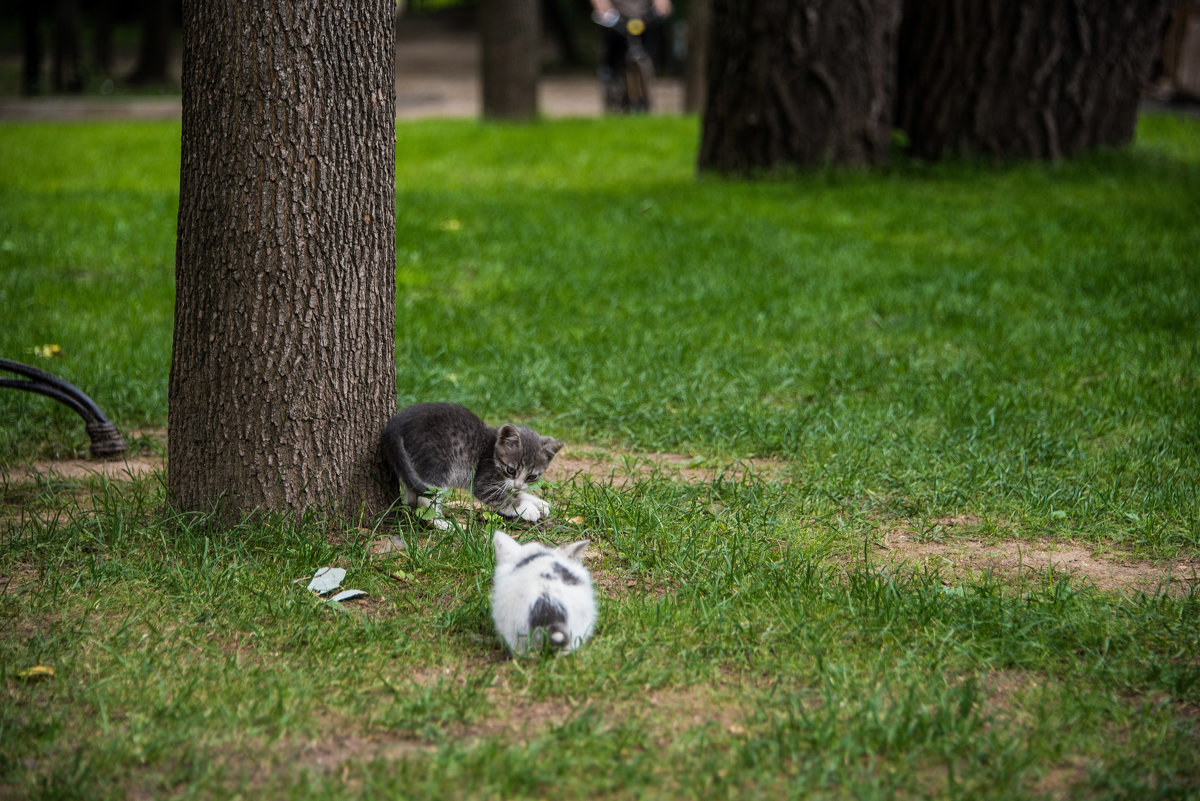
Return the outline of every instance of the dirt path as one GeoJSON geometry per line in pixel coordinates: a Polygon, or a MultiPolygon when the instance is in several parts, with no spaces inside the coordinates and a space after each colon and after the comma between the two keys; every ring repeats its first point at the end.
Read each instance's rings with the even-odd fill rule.
{"type": "Polygon", "coordinates": [[[1200,558],[1183,557],[1171,560],[1151,561],[1112,549],[1059,541],[1046,537],[1033,540],[1004,539],[998,540],[973,538],[969,531],[984,523],[968,515],[939,521],[944,535],[935,540],[925,539],[908,529],[898,528],[888,532],[874,556],[884,572],[908,569],[940,573],[944,584],[951,587],[958,581],[989,572],[1022,582],[1069,577],[1083,579],[1102,591],[1156,593],[1162,590],[1173,596],[1186,595],[1192,587],[1200,586],[1200,558]]]}
{"type": "MultiPolygon", "coordinates": [[[[402,20],[397,35],[396,115],[399,120],[426,118],[470,118],[479,116],[482,107],[479,80],[480,49],[476,33],[425,25],[407,25],[402,20]]],[[[104,97],[46,97],[40,98],[0,97],[0,121],[178,119],[182,113],[179,95],[104,97]]],[[[547,117],[594,116],[604,113],[596,80],[588,76],[550,76],[545,76],[539,85],[539,109],[547,117]]],[[[655,100],[657,113],[678,114],[682,109],[683,88],[678,80],[662,79],[656,86],[655,100]]],[[[176,53],[175,76],[181,71],[176,53]]]]}

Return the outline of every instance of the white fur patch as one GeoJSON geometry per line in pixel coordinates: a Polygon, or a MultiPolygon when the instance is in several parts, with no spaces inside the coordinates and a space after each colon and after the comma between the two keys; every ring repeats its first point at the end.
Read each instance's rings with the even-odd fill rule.
{"type": "Polygon", "coordinates": [[[549,514],[550,506],[547,502],[529,493],[519,492],[513,499],[512,505],[517,516],[531,523],[536,522],[549,514]]]}
{"type": "Polygon", "coordinates": [[[496,530],[493,540],[497,563],[494,578],[492,596],[492,616],[497,632],[509,650],[518,655],[527,654],[536,642],[537,634],[530,625],[531,614],[539,600],[549,601],[563,612],[567,641],[560,651],[568,653],[591,637],[598,616],[590,574],[582,562],[587,540],[555,548],[538,542],[520,544],[504,532],[496,530]]]}

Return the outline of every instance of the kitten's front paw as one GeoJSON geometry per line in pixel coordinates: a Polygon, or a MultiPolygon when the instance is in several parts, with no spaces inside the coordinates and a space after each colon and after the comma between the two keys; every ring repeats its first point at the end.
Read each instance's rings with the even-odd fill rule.
{"type": "Polygon", "coordinates": [[[520,492],[514,506],[517,515],[528,522],[535,522],[549,515],[550,505],[545,501],[535,496],[520,492]]]}
{"type": "Polygon", "coordinates": [[[448,530],[452,527],[450,522],[448,520],[441,518],[433,518],[428,521],[437,529],[443,531],[448,530]]]}

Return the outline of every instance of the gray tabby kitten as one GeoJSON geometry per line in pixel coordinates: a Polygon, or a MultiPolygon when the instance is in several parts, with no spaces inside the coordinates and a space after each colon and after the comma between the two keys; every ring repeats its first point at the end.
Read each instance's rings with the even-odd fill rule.
{"type": "Polygon", "coordinates": [[[387,462],[400,481],[407,505],[422,507],[433,506],[438,514],[432,523],[440,529],[449,528],[449,523],[441,518],[435,489],[457,488],[471,491],[476,498],[506,517],[536,522],[549,514],[549,504],[525,490],[543,474],[563,443],[527,428],[508,424],[492,429],[466,408],[452,403],[422,403],[405,408],[390,419],[382,434],[382,446],[387,462]]]}

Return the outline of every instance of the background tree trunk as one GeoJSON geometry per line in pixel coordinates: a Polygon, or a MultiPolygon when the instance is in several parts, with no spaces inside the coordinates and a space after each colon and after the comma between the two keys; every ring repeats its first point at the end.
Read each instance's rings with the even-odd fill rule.
{"type": "Polygon", "coordinates": [[[568,66],[577,67],[585,64],[584,59],[580,52],[572,22],[572,15],[564,9],[559,0],[542,0],[540,7],[542,17],[547,33],[552,35],[558,46],[561,64],[568,66]]]}
{"type": "Polygon", "coordinates": [[[168,83],[169,79],[171,28],[170,24],[172,4],[171,0],[141,0],[141,19],[142,27],[136,64],[128,79],[130,83],[143,85],[168,83]]]}
{"type": "Polygon", "coordinates": [[[1096,147],[1123,145],[1132,139],[1143,84],[1159,46],[1168,5],[1167,0],[1128,3],[1099,0],[906,0],[899,47],[897,123],[908,135],[913,155],[923,158],[980,155],[1009,158],[1058,159],[1096,147]]]}
{"type": "Polygon", "coordinates": [[[92,9],[93,41],[93,57],[96,70],[102,75],[111,75],[113,67],[113,49],[112,45],[113,31],[113,0],[96,0],[90,4],[92,9]]]}
{"type": "Polygon", "coordinates": [[[22,37],[23,48],[21,90],[23,95],[31,96],[39,94],[42,90],[42,82],[44,50],[41,26],[41,3],[36,0],[25,0],[21,5],[22,37]]]}
{"type": "Polygon", "coordinates": [[[890,151],[896,43],[900,0],[712,0],[707,100],[703,117],[699,168],[738,174],[787,166],[874,165],[887,161],[890,151]]]}
{"type": "Polygon", "coordinates": [[[531,119],[537,115],[537,90],[540,71],[540,29],[538,0],[481,0],[480,19],[483,114],[486,118],[518,121],[531,119]]]}
{"type": "Polygon", "coordinates": [[[708,60],[708,47],[711,36],[711,0],[691,0],[688,10],[687,25],[687,50],[685,68],[685,82],[684,111],[690,113],[698,113],[703,111],[706,92],[706,72],[708,60]]]}
{"type": "Polygon", "coordinates": [[[175,325],[169,389],[168,484],[174,503],[186,510],[222,509],[232,519],[256,508],[297,510],[330,503],[347,503],[349,513],[380,508],[386,500],[378,437],[395,404],[394,344],[395,122],[393,2],[389,0],[274,0],[259,2],[189,0],[184,6],[183,135],[177,252],[175,325]]]}
{"type": "Polygon", "coordinates": [[[82,91],[83,85],[81,66],[81,32],[78,0],[56,0],[54,6],[53,53],[51,75],[51,83],[54,91],[77,93],[82,91]]]}

